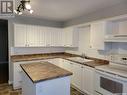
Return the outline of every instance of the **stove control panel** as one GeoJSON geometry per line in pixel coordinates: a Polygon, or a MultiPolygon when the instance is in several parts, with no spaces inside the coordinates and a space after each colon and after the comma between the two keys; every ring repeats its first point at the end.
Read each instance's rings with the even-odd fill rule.
{"type": "Polygon", "coordinates": [[[126,64],[127,66],[127,55],[118,54],[116,55],[110,55],[110,60],[109,61],[120,64],[126,64]]]}
{"type": "Polygon", "coordinates": [[[127,57],[123,57],[122,59],[121,57],[121,60],[123,64],[127,64],[127,57]]]}

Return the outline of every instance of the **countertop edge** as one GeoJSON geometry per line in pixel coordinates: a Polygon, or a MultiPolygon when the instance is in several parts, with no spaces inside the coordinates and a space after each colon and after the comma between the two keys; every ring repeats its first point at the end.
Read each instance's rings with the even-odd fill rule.
{"type": "MultiPolygon", "coordinates": [[[[62,77],[67,77],[67,76],[70,76],[73,75],[73,73],[69,71],[68,72],[70,72],[70,73],[64,75],[61,75],[61,76],[60,75],[55,77],[52,77],[52,78],[39,79],[41,80],[33,81],[32,78],[29,75],[28,73],[24,70],[24,68],[22,67],[22,64],[20,64],[20,67],[22,68],[23,71],[24,71],[24,73],[30,78],[31,81],[34,83],[44,82],[44,81],[52,80],[52,79],[62,78],[62,77]]],[[[61,68],[61,69],[63,69],[61,68]]],[[[36,64],[36,63],[35,63],[36,64]]],[[[60,67],[59,67],[60,68],[60,67]]],[[[67,70],[66,71],[67,71],[67,70]]]]}

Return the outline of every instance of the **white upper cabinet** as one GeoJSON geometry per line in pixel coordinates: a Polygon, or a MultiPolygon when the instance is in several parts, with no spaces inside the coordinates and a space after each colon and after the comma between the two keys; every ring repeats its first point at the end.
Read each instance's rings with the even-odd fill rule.
{"type": "Polygon", "coordinates": [[[46,46],[49,47],[53,45],[52,40],[52,28],[48,27],[46,29],[46,34],[45,32],[46,40],[45,38],[46,42],[46,46]]]}
{"type": "Polygon", "coordinates": [[[79,42],[78,37],[79,37],[78,33],[79,35],[78,30],[77,32],[75,27],[69,27],[67,28],[66,28],[62,31],[64,32],[63,36],[64,36],[63,40],[65,40],[63,42],[66,48],[67,47],[78,47],[78,40],[79,42]]]}
{"type": "Polygon", "coordinates": [[[62,46],[61,41],[62,43],[62,38],[61,40],[62,36],[61,38],[62,34],[62,29],[58,28],[52,28],[51,32],[52,30],[51,35],[52,46],[59,46],[57,47],[62,46]]]}
{"type": "Polygon", "coordinates": [[[14,45],[16,47],[26,47],[27,46],[26,41],[27,31],[26,33],[27,30],[26,25],[14,24],[14,42],[15,40],[14,45]]]}
{"type": "Polygon", "coordinates": [[[39,28],[38,26],[27,25],[27,45],[30,47],[34,47],[39,46],[39,37],[40,33],[39,30],[38,32],[39,28]]]}
{"type": "Polygon", "coordinates": [[[90,36],[90,46],[92,49],[103,50],[105,49],[105,45],[104,40],[105,34],[108,29],[108,23],[105,21],[97,21],[99,22],[95,22],[91,23],[91,28],[90,33],[91,31],[90,36]]]}
{"type": "Polygon", "coordinates": [[[14,34],[15,38],[14,39],[15,43],[15,47],[78,47],[78,33],[73,27],[64,29],[60,28],[46,27],[34,25],[17,24],[14,24],[14,34]]]}
{"type": "Polygon", "coordinates": [[[40,32],[39,39],[39,46],[42,47],[46,46],[46,28],[44,27],[39,26],[39,34],[40,32]]]}

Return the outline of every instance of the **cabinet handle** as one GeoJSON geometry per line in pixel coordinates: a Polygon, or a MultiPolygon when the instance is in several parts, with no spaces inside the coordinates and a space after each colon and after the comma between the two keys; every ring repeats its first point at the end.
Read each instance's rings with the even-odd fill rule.
{"type": "Polygon", "coordinates": [[[80,68],[85,68],[83,66],[80,68]]]}
{"type": "Polygon", "coordinates": [[[72,64],[74,63],[69,63],[72,64]]]}

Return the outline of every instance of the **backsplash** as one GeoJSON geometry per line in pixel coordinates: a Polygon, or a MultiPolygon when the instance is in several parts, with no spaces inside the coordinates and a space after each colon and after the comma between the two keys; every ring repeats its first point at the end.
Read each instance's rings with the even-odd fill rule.
{"type": "Polygon", "coordinates": [[[77,50],[77,48],[72,48],[58,47],[11,47],[11,51],[10,49],[11,55],[17,55],[30,54],[34,54],[47,53],[54,53],[61,52],[65,52],[65,50],[77,50]]]}
{"type": "Polygon", "coordinates": [[[26,48],[20,47],[21,48],[11,47],[11,55],[16,55],[29,54],[34,54],[45,53],[49,53],[60,52],[64,52],[65,50],[65,48],[55,48],[51,47],[53,48],[49,47],[51,48],[45,47],[46,48],[38,47],[32,47],[34,48],[30,47],[32,48],[28,47],[29,48],[24,47],[26,48]]]}

